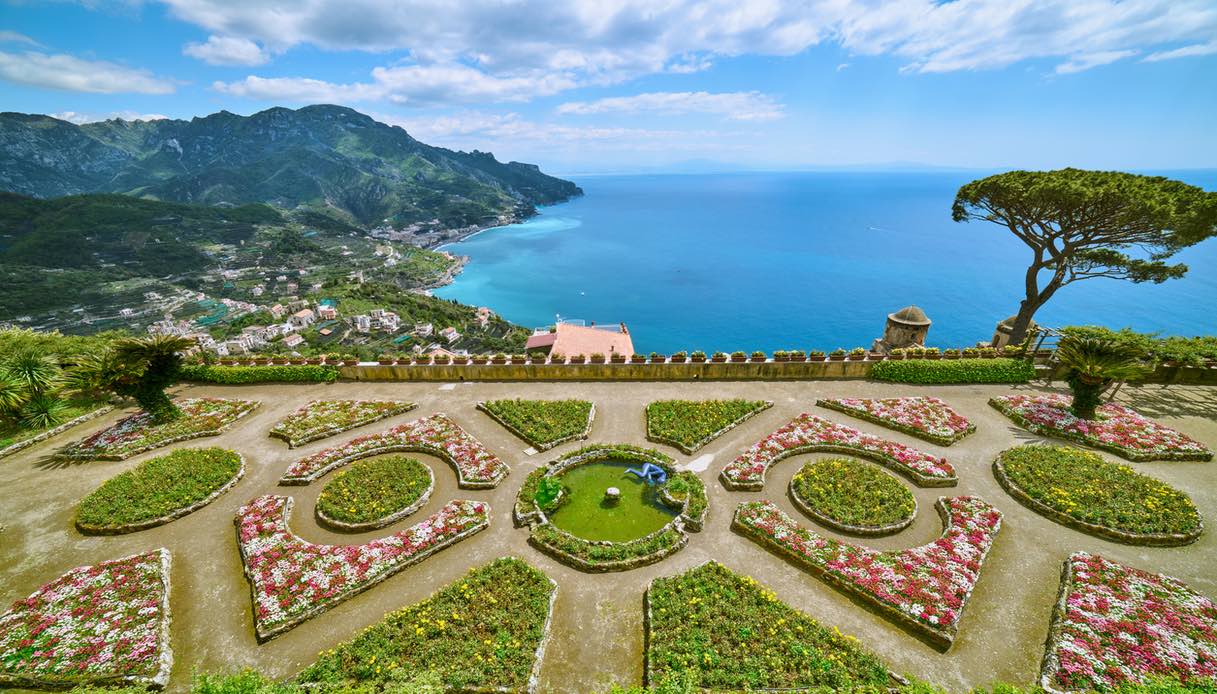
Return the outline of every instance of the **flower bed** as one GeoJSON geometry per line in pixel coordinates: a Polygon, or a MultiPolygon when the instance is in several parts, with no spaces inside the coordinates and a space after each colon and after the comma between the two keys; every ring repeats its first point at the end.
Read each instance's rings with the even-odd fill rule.
{"type": "Polygon", "coordinates": [[[69,688],[79,685],[139,685],[162,689],[168,681],[172,664],[169,631],[170,554],[165,548],[74,569],[45,585],[0,616],[0,686],[30,688],[69,688]]]}
{"type": "Polygon", "coordinates": [[[143,412],[127,417],[117,423],[74,444],[58,455],[68,458],[96,460],[122,460],[153,449],[195,438],[218,435],[230,427],[234,422],[250,413],[258,406],[257,402],[214,398],[191,398],[176,403],[182,412],[182,416],[168,423],[154,424],[150,414],[143,412]]]}
{"type": "Polygon", "coordinates": [[[866,687],[879,691],[900,683],[876,656],[862,648],[856,639],[827,628],[778,600],[775,595],[752,578],[736,574],[712,560],[677,576],[654,579],[646,592],[645,681],[652,686],[670,676],[686,672],[694,673],[694,687],[712,691],[802,690],[809,688],[838,691],[866,687]]]}
{"type": "Polygon", "coordinates": [[[704,400],[700,401],[670,400],[651,402],[646,409],[647,440],[674,446],[689,455],[748,419],[772,406],[771,401],[725,400],[704,400]]]}
{"type": "Polygon", "coordinates": [[[903,530],[913,521],[917,506],[914,496],[900,481],[890,474],[865,463],[849,459],[831,458],[808,463],[791,479],[790,492],[793,502],[805,513],[821,524],[839,531],[869,536],[888,535],[903,530]]]}
{"type": "Polygon", "coordinates": [[[819,406],[838,411],[944,446],[949,446],[975,431],[975,426],[943,401],[935,397],[913,396],[887,399],[857,399],[853,398],[823,399],[816,401],[819,406]]]}
{"type": "Polygon", "coordinates": [[[340,446],[323,450],[292,463],[280,480],[281,485],[305,485],[334,469],[366,457],[392,452],[419,452],[437,455],[456,468],[460,487],[470,489],[493,488],[508,474],[510,468],[506,464],[444,414],[437,414],[396,426],[380,433],[357,437],[340,446]]]}
{"type": "Polygon", "coordinates": [[[517,558],[506,557],[469,571],[463,578],[446,586],[425,600],[389,614],[351,640],[325,652],[295,679],[306,687],[314,686],[326,691],[387,689],[408,672],[435,672],[445,690],[469,692],[533,692],[548,636],[557,585],[543,573],[517,558]]]}
{"type": "Polygon", "coordinates": [[[720,477],[729,490],[763,490],[766,472],[771,465],[788,456],[814,452],[832,452],[853,455],[873,460],[903,474],[922,487],[954,486],[958,481],[953,468],[946,459],[927,454],[911,447],[881,439],[809,414],[804,413],[748,449],[723,469],[720,477]]]}
{"type": "Polygon", "coordinates": [[[1188,544],[1198,539],[1203,530],[1201,517],[1188,495],[1162,482],[1133,470],[1128,466],[1109,462],[1095,453],[1074,448],[1037,445],[1025,445],[1004,451],[994,461],[993,467],[996,478],[1011,495],[1035,511],[1065,525],[1109,539],[1139,545],[1172,546],[1188,544]]]}
{"type": "Polygon", "coordinates": [[[1098,420],[1090,421],[1077,418],[1069,410],[1071,401],[1069,397],[1060,393],[1034,396],[1018,395],[991,398],[989,404],[1025,428],[1038,434],[1072,440],[1097,448],[1109,451],[1132,461],[1141,462],[1156,460],[1209,461],[1213,456],[1212,452],[1196,441],[1183,434],[1142,416],[1129,408],[1109,403],[1098,406],[1098,420]]]}
{"type": "Polygon", "coordinates": [[[414,403],[397,401],[343,400],[324,400],[309,402],[275,425],[270,432],[270,436],[281,438],[292,448],[409,411],[417,407],[414,403]]]}
{"type": "Polygon", "coordinates": [[[288,523],[292,502],[290,497],[266,495],[255,499],[239,510],[235,519],[239,546],[246,576],[251,584],[256,634],[259,641],[265,641],[334,606],[428,556],[484,529],[489,526],[489,506],[482,501],[452,501],[420,523],[389,536],[358,545],[320,545],[307,542],[291,533],[288,523]]]}
{"type": "Polygon", "coordinates": [[[981,566],[1001,525],[1002,513],[977,497],[940,497],[936,506],[946,528],[939,539],[929,544],[900,551],[885,552],[835,541],[804,528],[769,501],[744,502],[738,506],[732,526],[769,550],[779,554],[846,593],[855,596],[875,608],[886,617],[927,638],[931,644],[944,650],[950,647],[957,632],[959,620],[980,574],[981,566]]]}
{"type": "Polygon", "coordinates": [[[658,562],[683,548],[688,543],[688,536],[674,522],[647,536],[626,542],[596,541],[580,538],[545,521],[533,527],[529,537],[530,544],[563,563],[579,570],[591,573],[602,573],[629,570],[658,562]]]}
{"type": "Polygon", "coordinates": [[[430,468],[419,461],[401,456],[393,456],[385,458],[358,461],[349,468],[338,473],[321,491],[316,506],[316,517],[325,525],[344,531],[367,531],[387,526],[414,513],[427,503],[434,486],[434,477],[430,468]]]}
{"type": "Polygon", "coordinates": [[[0,459],[9,456],[60,434],[78,425],[107,414],[113,410],[113,406],[99,404],[95,408],[54,427],[40,432],[24,431],[13,437],[7,437],[8,444],[3,442],[4,437],[0,436],[0,459]]]}
{"type": "Polygon", "coordinates": [[[184,516],[210,503],[238,482],[245,473],[244,458],[235,452],[218,448],[180,449],[163,456],[153,458],[108,480],[81,501],[77,509],[75,525],[83,534],[121,534],[158,526],[184,516]]]}
{"type": "Polygon", "coordinates": [[[478,402],[477,407],[539,452],[573,440],[587,438],[595,415],[595,408],[592,402],[584,400],[528,400],[515,399],[478,402]]]}
{"type": "Polygon", "coordinates": [[[1041,686],[1051,692],[1075,692],[1113,689],[1147,682],[1150,678],[1165,676],[1195,686],[1217,686],[1217,605],[1173,578],[1129,567],[1080,551],[1065,560],[1060,595],[1053,617],[1041,677],[1041,686]]]}

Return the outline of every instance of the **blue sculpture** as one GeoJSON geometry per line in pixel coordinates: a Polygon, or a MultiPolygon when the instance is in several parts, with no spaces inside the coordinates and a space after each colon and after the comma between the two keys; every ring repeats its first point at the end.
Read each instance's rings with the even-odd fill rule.
{"type": "Polygon", "coordinates": [[[635,468],[627,468],[625,473],[632,473],[644,480],[648,485],[661,484],[665,484],[667,480],[667,472],[660,466],[648,462],[644,464],[641,469],[635,468]]]}

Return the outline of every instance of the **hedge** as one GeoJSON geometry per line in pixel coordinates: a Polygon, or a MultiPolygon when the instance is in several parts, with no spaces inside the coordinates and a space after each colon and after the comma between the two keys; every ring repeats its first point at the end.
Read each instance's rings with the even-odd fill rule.
{"type": "Polygon", "coordinates": [[[988,359],[930,360],[925,359],[887,360],[876,363],[872,368],[871,378],[875,380],[902,383],[927,384],[1000,383],[1026,383],[1035,376],[1034,366],[1025,360],[1004,358],[988,359]]]}
{"type": "Polygon", "coordinates": [[[184,365],[179,372],[180,379],[185,381],[226,384],[244,384],[274,382],[335,382],[339,377],[338,367],[326,365],[286,365],[238,366],[184,365]]]}

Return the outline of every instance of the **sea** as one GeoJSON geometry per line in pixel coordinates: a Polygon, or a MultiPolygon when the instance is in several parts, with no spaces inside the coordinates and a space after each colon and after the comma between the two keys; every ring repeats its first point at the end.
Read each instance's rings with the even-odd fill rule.
{"type": "MultiPolygon", "coordinates": [[[[867,346],[883,332],[887,314],[914,303],[933,320],[927,343],[944,348],[966,346],[991,337],[996,323],[1017,311],[1031,251],[1003,227],[983,222],[957,223],[950,218],[954,195],[960,186],[989,171],[818,172],[570,176],[586,193],[572,201],[542,208],[537,216],[521,223],[492,228],[443,248],[471,260],[454,282],[433,292],[438,296],[489,308],[514,323],[536,328],[567,320],[627,325],[637,352],[831,349],[867,346]]],[[[1173,335],[1217,334],[1217,239],[1209,239],[1174,256],[1191,268],[1185,278],[1156,285],[1095,278],[1063,287],[1035,316],[1042,326],[1093,324],[1173,335]]],[[[1153,172],[1217,191],[1217,170],[1153,172]]]]}

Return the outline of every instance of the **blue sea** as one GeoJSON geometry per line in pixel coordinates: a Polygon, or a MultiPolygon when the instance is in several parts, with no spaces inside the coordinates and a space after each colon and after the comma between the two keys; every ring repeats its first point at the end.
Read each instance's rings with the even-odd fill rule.
{"type": "MultiPolygon", "coordinates": [[[[572,177],[586,192],[582,198],[546,208],[527,222],[491,229],[445,248],[472,259],[453,284],[435,291],[437,296],[490,307],[510,321],[532,327],[552,324],[556,318],[628,324],[637,351],[823,349],[864,347],[881,334],[887,314],[911,303],[922,307],[933,321],[927,342],[940,347],[961,346],[990,338],[996,322],[1016,312],[1031,251],[1002,227],[982,222],[954,223],[949,216],[954,194],[963,183],[986,174],[973,172],[804,172],[683,175],[616,175],[572,177]]],[[[1062,288],[1035,317],[1043,325],[1095,324],[1182,335],[1217,334],[1217,239],[1210,239],[1175,256],[1191,267],[1187,277],[1157,285],[1094,278],[1062,288]]],[[[1217,170],[1163,173],[1217,191],[1217,170]]]]}

